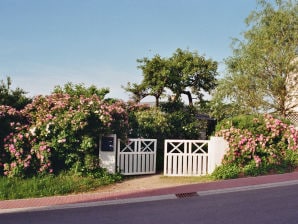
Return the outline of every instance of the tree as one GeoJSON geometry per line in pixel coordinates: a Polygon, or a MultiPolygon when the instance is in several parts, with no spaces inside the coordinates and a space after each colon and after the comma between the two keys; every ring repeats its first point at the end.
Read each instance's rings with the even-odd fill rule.
{"type": "Polygon", "coordinates": [[[19,87],[14,90],[11,89],[11,86],[12,82],[10,77],[7,77],[6,82],[3,80],[1,80],[0,85],[0,105],[5,105],[10,106],[19,110],[19,109],[23,109],[27,104],[31,102],[31,99],[26,97],[25,95],[27,92],[20,88],[19,87]]]}
{"type": "Polygon", "coordinates": [[[170,75],[168,79],[167,86],[175,95],[174,101],[176,100],[183,94],[187,95],[189,103],[189,105],[193,105],[193,94],[202,102],[203,95],[202,90],[210,93],[211,90],[215,88],[216,84],[217,68],[217,62],[210,59],[206,59],[202,56],[199,56],[197,52],[191,52],[187,50],[184,51],[178,48],[170,59],[170,75]]]}
{"type": "Polygon", "coordinates": [[[165,91],[167,80],[169,76],[168,61],[166,58],[162,58],[158,55],[154,56],[151,60],[147,58],[139,59],[137,61],[139,64],[138,68],[142,70],[143,72],[143,80],[141,84],[139,85],[134,85],[140,87],[142,93],[147,92],[147,94],[143,94],[144,96],[149,95],[154,96],[156,101],[156,105],[158,108],[159,104],[159,100],[164,93],[165,91]]]}
{"type": "Polygon", "coordinates": [[[132,93],[132,95],[131,97],[134,102],[139,103],[144,98],[149,95],[148,91],[147,90],[144,86],[143,84],[131,83],[129,81],[126,87],[123,87],[126,91],[132,93]]]}
{"type": "Polygon", "coordinates": [[[159,101],[161,97],[170,92],[175,95],[173,101],[178,102],[180,99],[182,94],[186,94],[188,96],[189,104],[193,105],[193,94],[200,100],[202,100],[203,95],[202,91],[210,92],[216,86],[217,66],[217,62],[213,61],[210,59],[205,59],[203,56],[199,56],[197,52],[191,52],[188,50],[177,49],[171,58],[162,58],[161,56],[157,55],[151,59],[145,58],[136,60],[140,65],[137,67],[143,71],[143,79],[141,84],[129,83],[125,89],[127,91],[133,93],[133,97],[138,101],[149,95],[155,97],[156,101],[156,106],[159,106],[159,101]]]}
{"type": "Polygon", "coordinates": [[[267,112],[274,112],[285,117],[296,105],[289,103],[293,97],[290,90],[294,83],[290,81],[297,71],[297,63],[298,23],[298,5],[289,0],[285,1],[277,0],[273,4],[266,0],[258,0],[260,10],[252,12],[246,20],[247,25],[249,29],[243,33],[243,40],[235,39],[233,42],[233,56],[226,59],[227,71],[228,73],[225,78],[221,80],[217,89],[214,95],[214,100],[222,101],[226,100],[241,109],[240,112],[252,113],[267,112]]]}

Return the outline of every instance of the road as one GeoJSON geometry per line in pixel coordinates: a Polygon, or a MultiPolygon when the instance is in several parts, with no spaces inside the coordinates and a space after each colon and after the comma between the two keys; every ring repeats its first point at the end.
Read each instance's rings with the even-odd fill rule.
{"type": "Polygon", "coordinates": [[[218,194],[202,196],[196,196],[165,200],[114,205],[110,205],[59,210],[40,211],[36,211],[5,214],[0,214],[0,224],[54,224],[69,224],[89,223],[110,224],[182,224],[226,224],[250,224],[254,223],[267,224],[298,224],[298,185],[288,186],[229,193],[218,194]]]}

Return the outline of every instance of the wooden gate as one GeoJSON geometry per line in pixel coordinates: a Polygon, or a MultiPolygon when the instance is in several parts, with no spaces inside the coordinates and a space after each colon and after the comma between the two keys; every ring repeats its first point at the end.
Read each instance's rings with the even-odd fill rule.
{"type": "Polygon", "coordinates": [[[208,142],[210,141],[204,140],[165,140],[165,144],[164,167],[164,175],[169,176],[195,176],[206,175],[208,172],[208,142]]]}
{"type": "Polygon", "coordinates": [[[220,165],[225,154],[229,146],[228,142],[221,137],[211,137],[210,140],[165,140],[164,163],[164,175],[169,176],[198,176],[203,175],[210,174],[214,171],[216,167],[220,165]]]}
{"type": "Polygon", "coordinates": [[[127,143],[118,139],[117,162],[117,168],[120,173],[124,175],[135,175],[148,174],[152,174],[156,173],[156,159],[157,139],[128,139],[127,143]]]}

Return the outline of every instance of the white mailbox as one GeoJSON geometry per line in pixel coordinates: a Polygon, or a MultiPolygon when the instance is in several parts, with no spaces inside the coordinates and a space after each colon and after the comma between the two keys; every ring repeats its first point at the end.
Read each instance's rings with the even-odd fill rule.
{"type": "Polygon", "coordinates": [[[117,138],[116,134],[110,134],[108,135],[101,135],[99,139],[99,157],[101,162],[101,166],[104,168],[105,168],[111,173],[115,173],[116,171],[116,154],[117,148],[116,144],[117,142],[117,138]]]}

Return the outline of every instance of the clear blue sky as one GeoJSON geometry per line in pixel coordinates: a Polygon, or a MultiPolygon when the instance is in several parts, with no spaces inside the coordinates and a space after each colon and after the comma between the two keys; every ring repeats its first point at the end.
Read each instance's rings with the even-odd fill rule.
{"type": "MultiPolygon", "coordinates": [[[[223,59],[232,55],[230,46],[232,37],[240,37],[240,33],[247,29],[244,20],[256,6],[256,0],[0,0],[0,79],[4,79],[8,76],[12,77],[13,88],[19,87],[28,92],[30,97],[39,94],[45,95],[51,93],[55,85],[63,85],[67,82],[83,83],[87,86],[93,84],[99,88],[108,87],[111,92],[108,96],[127,100],[129,96],[121,87],[129,82],[140,82],[142,78],[141,71],[137,69],[136,59],[146,57],[152,57],[156,54],[169,58],[177,48],[188,49],[222,63],[223,59]]],[[[225,67],[221,64],[221,71],[225,67]]]]}

